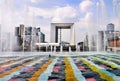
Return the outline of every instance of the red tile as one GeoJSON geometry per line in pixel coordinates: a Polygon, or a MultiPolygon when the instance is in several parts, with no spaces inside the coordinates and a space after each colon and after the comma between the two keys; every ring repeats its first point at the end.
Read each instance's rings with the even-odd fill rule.
{"type": "Polygon", "coordinates": [[[86,81],[97,81],[93,78],[87,78],[86,81]]]}
{"type": "Polygon", "coordinates": [[[85,68],[82,66],[78,66],[76,67],[80,70],[85,71],[85,68]]]}
{"type": "Polygon", "coordinates": [[[50,81],[57,81],[53,79],[54,80],[47,80],[50,81]]]}

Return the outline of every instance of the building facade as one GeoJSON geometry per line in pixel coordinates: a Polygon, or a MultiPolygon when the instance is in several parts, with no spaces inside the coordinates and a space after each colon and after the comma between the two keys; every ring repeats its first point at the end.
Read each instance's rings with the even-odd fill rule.
{"type": "Polygon", "coordinates": [[[107,31],[112,32],[116,31],[115,30],[114,28],[114,24],[111,23],[107,25],[107,31]]]}
{"type": "Polygon", "coordinates": [[[24,25],[20,25],[20,27],[16,27],[15,30],[15,35],[17,38],[17,42],[18,48],[15,50],[22,51],[20,50],[27,51],[34,51],[36,48],[35,44],[37,43],[41,43],[45,42],[45,34],[40,31],[40,28],[32,27],[25,27],[24,25]]]}
{"type": "Polygon", "coordinates": [[[73,45],[74,47],[75,43],[75,29],[73,25],[75,24],[73,23],[51,23],[51,40],[50,38],[52,44],[53,43],[60,43],[60,45],[62,41],[61,38],[62,33],[61,35],[62,32],[60,32],[60,36],[58,36],[58,30],[65,29],[70,29],[70,45],[73,45]]]}
{"type": "Polygon", "coordinates": [[[115,51],[120,51],[119,47],[120,49],[120,31],[115,31],[114,26],[115,25],[111,23],[107,25],[107,30],[105,31],[98,31],[98,38],[99,42],[98,40],[99,44],[98,42],[99,50],[100,51],[108,51],[106,50],[115,51]]]}

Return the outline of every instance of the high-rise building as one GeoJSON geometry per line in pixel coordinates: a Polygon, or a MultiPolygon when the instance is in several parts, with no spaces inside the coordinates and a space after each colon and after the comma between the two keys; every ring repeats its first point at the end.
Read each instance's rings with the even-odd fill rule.
{"type": "Polygon", "coordinates": [[[41,34],[40,38],[42,43],[45,43],[45,34],[41,32],[41,34]]]}
{"type": "Polygon", "coordinates": [[[25,35],[32,35],[32,31],[33,27],[25,27],[25,35]]]}
{"type": "Polygon", "coordinates": [[[24,30],[25,28],[23,24],[20,24],[19,33],[20,36],[24,34],[24,30]]]}
{"type": "Polygon", "coordinates": [[[15,27],[15,36],[19,36],[19,27],[15,27]]]}
{"type": "Polygon", "coordinates": [[[37,28],[37,32],[40,32],[40,28],[37,28]]]}
{"type": "Polygon", "coordinates": [[[24,25],[20,25],[20,27],[16,27],[15,30],[15,35],[17,38],[17,44],[21,49],[21,46],[23,50],[23,48],[28,51],[33,50],[35,49],[35,45],[36,43],[40,43],[43,42],[41,43],[45,42],[45,34],[40,31],[40,28],[32,27],[24,27],[24,25]]]}
{"type": "Polygon", "coordinates": [[[114,31],[114,24],[111,23],[107,25],[107,31],[112,32],[114,31]]]}
{"type": "Polygon", "coordinates": [[[98,31],[98,40],[99,44],[98,42],[99,50],[100,51],[108,51],[106,50],[118,51],[119,50],[120,52],[120,49],[117,48],[120,47],[120,31],[115,31],[114,28],[114,24],[111,23],[107,25],[107,30],[105,31],[98,31]]]}
{"type": "Polygon", "coordinates": [[[36,31],[37,31],[37,35],[40,35],[40,28],[37,28],[36,31]]]}
{"type": "Polygon", "coordinates": [[[15,36],[22,36],[24,33],[24,25],[21,24],[20,27],[15,27],[15,36]]]}

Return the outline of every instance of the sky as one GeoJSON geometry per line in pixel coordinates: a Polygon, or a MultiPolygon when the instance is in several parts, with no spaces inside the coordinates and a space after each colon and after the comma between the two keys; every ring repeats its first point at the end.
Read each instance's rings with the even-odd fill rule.
{"type": "MultiPolygon", "coordinates": [[[[40,27],[42,32],[45,33],[47,42],[50,42],[50,31],[51,23],[74,23],[76,39],[76,42],[80,42],[84,40],[86,34],[94,34],[99,30],[105,30],[108,23],[112,23],[115,24],[116,30],[120,30],[119,24],[120,18],[119,12],[120,8],[120,0],[0,0],[0,21],[3,33],[4,32],[12,32],[14,35],[14,30],[16,26],[19,26],[19,24],[25,24],[25,26],[27,26],[40,27]],[[115,5],[117,6],[114,6],[115,5]]],[[[68,42],[69,42],[70,36],[69,30],[62,30],[62,40],[68,42]]]]}

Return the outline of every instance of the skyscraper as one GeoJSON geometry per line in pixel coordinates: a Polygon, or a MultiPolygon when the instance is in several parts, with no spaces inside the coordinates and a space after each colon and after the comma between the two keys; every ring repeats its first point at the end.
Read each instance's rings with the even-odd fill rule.
{"type": "Polygon", "coordinates": [[[25,27],[24,25],[20,25],[20,26],[15,28],[15,35],[17,39],[17,44],[19,49],[17,50],[22,50],[23,49],[27,51],[34,50],[35,48],[35,44],[38,43],[39,43],[43,42],[41,43],[45,42],[45,34],[40,31],[40,28],[33,27],[29,26],[30,27],[25,27]]]}
{"type": "Polygon", "coordinates": [[[107,25],[107,31],[112,32],[114,31],[114,24],[111,23],[107,25]]]}
{"type": "Polygon", "coordinates": [[[19,36],[19,27],[15,27],[15,36],[19,36]]]}
{"type": "Polygon", "coordinates": [[[20,36],[24,34],[24,29],[25,29],[23,24],[20,24],[19,33],[20,36]]]}

